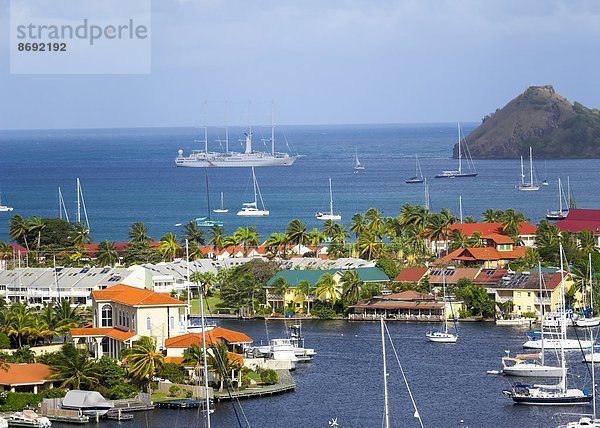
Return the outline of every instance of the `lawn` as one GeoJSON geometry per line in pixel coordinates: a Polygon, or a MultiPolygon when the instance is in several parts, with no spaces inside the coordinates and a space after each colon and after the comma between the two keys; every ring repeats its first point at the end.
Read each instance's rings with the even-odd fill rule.
{"type": "MultiPolygon", "coordinates": [[[[223,302],[217,293],[213,295],[204,299],[204,306],[206,313],[215,313],[224,307],[223,302]]],[[[200,306],[199,299],[191,299],[191,314],[200,314],[200,306]]]]}

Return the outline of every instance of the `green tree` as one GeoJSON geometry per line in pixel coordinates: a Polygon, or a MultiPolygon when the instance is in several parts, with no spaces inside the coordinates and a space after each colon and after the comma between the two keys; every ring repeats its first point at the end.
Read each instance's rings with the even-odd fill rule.
{"type": "Polygon", "coordinates": [[[83,248],[85,244],[91,243],[92,239],[89,229],[86,225],[77,222],[74,226],[74,234],[71,239],[74,246],[78,248],[83,248]]]}
{"type": "Polygon", "coordinates": [[[7,335],[16,337],[19,348],[23,346],[23,339],[29,336],[34,317],[34,309],[27,306],[27,303],[15,303],[11,306],[7,316],[7,335]]]}
{"type": "Polygon", "coordinates": [[[289,236],[285,233],[279,233],[273,232],[268,238],[265,243],[265,248],[269,251],[275,256],[280,255],[284,259],[286,259],[287,255],[286,247],[289,242],[289,236]]]}
{"type": "Polygon", "coordinates": [[[360,278],[357,269],[352,269],[354,270],[349,270],[343,273],[340,282],[342,286],[342,294],[344,302],[347,306],[355,304],[360,298],[363,290],[364,284],[360,278]]]}
{"type": "Polygon", "coordinates": [[[191,221],[185,225],[185,234],[182,242],[185,243],[185,239],[190,242],[195,242],[200,245],[204,245],[205,243],[204,233],[195,221],[191,221]]]}
{"type": "Polygon", "coordinates": [[[254,248],[258,247],[258,243],[259,237],[258,233],[254,227],[239,227],[232,236],[237,242],[242,244],[243,248],[244,257],[248,256],[248,251],[250,248],[254,248]]]}
{"type": "Polygon", "coordinates": [[[306,301],[307,309],[307,315],[311,316],[310,315],[311,311],[310,304],[310,299],[314,293],[314,289],[310,283],[306,280],[301,280],[297,285],[295,290],[296,296],[302,299],[302,302],[306,301]]]}
{"type": "Polygon", "coordinates": [[[316,297],[322,300],[330,302],[333,307],[340,297],[340,292],[338,288],[337,284],[332,274],[328,273],[324,273],[319,279],[316,284],[316,289],[315,291],[316,297]]]}
{"type": "Polygon", "coordinates": [[[156,350],[156,340],[143,335],[140,339],[134,342],[131,349],[126,358],[129,375],[135,380],[140,383],[148,386],[156,371],[163,363],[164,359],[164,355],[156,350]]]}
{"type": "Polygon", "coordinates": [[[117,251],[116,250],[115,243],[112,243],[107,240],[102,240],[99,244],[96,256],[98,264],[102,266],[109,266],[113,267],[119,260],[117,251]]]}
{"type": "Polygon", "coordinates": [[[219,344],[211,346],[211,352],[208,354],[207,363],[210,368],[211,372],[213,372],[220,381],[219,391],[223,391],[226,380],[229,384],[232,380],[232,374],[235,371],[241,371],[242,365],[238,359],[228,353],[226,344],[220,343],[219,344]]]}
{"type": "Polygon", "coordinates": [[[219,226],[213,226],[210,231],[210,236],[209,243],[213,248],[217,256],[224,247],[225,243],[224,229],[219,226]]]}
{"type": "Polygon", "coordinates": [[[176,236],[172,233],[169,232],[163,236],[160,240],[160,244],[159,249],[165,260],[169,261],[173,261],[175,257],[181,253],[181,247],[178,242],[176,236]]]}
{"type": "Polygon", "coordinates": [[[64,344],[57,358],[52,359],[51,366],[54,372],[51,376],[52,379],[62,379],[61,388],[82,389],[94,389],[99,383],[100,375],[97,370],[95,362],[88,357],[87,351],[78,349],[70,344],[64,344]]]}
{"type": "Polygon", "coordinates": [[[17,214],[12,217],[9,222],[9,232],[10,238],[14,241],[19,244],[23,243],[29,252],[29,246],[27,236],[29,232],[29,228],[25,220],[21,216],[17,214]]]}
{"type": "Polygon", "coordinates": [[[131,225],[129,229],[128,234],[129,242],[149,242],[151,239],[148,234],[148,230],[144,223],[140,222],[136,222],[131,225]]]}

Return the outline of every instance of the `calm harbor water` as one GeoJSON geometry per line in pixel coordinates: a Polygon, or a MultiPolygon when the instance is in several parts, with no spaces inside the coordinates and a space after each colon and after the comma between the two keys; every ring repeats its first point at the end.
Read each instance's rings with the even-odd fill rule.
{"type": "MultiPolygon", "coordinates": [[[[240,218],[235,215],[243,202],[252,200],[251,173],[247,168],[218,168],[209,170],[212,208],[216,207],[221,190],[230,213],[212,216],[224,220],[227,234],[241,226],[256,226],[264,239],[270,232],[283,230],[291,219],[300,218],[312,228],[323,224],[314,218],[314,212],[328,209],[329,201],[327,178],[332,177],[335,211],[341,211],[343,224],[349,224],[352,214],[376,207],[386,215],[397,215],[403,203],[424,204],[424,185],[406,185],[403,180],[415,174],[414,154],[419,155],[424,175],[429,178],[432,210],[448,207],[457,215],[459,195],[463,198],[464,215],[479,217],[486,208],[505,209],[511,207],[524,212],[536,223],[548,209],[557,209],[557,178],[570,176],[572,189],[580,207],[596,208],[600,189],[600,160],[553,160],[535,162],[539,179],[547,178],[551,185],[533,193],[515,191],[514,185],[520,178],[519,160],[475,161],[479,174],[476,178],[454,179],[433,179],[434,175],[443,169],[455,169],[458,161],[451,159],[452,147],[456,140],[456,124],[429,124],[424,125],[358,125],[281,127],[286,134],[278,133],[278,149],[287,151],[285,139],[296,152],[304,155],[292,167],[258,168],[256,173],[266,207],[272,212],[269,217],[256,219],[240,218]],[[352,168],[355,147],[367,170],[354,174],[352,168]]],[[[206,214],[206,193],[203,169],[175,168],[174,159],[179,148],[189,151],[201,145],[193,140],[199,138],[200,129],[158,128],[145,129],[45,131],[0,131],[0,184],[2,195],[15,210],[11,213],[0,213],[0,240],[7,240],[7,220],[14,214],[46,217],[58,215],[57,188],[61,186],[71,220],[75,217],[76,194],[75,179],[81,178],[93,239],[126,240],[128,227],[138,220],[148,225],[151,237],[158,239],[167,231],[183,234],[175,225],[206,214]]],[[[236,138],[243,136],[244,128],[230,128],[231,147],[238,151],[241,147],[236,138]]],[[[223,129],[210,128],[211,150],[221,150],[213,140],[223,137],[223,129]]],[[[260,139],[269,137],[270,129],[255,128],[257,148],[264,149],[260,139]]],[[[466,134],[473,128],[472,124],[463,127],[466,134]]]]}
{"type": "MultiPolygon", "coordinates": [[[[591,407],[567,407],[557,408],[514,405],[501,391],[509,385],[507,378],[485,374],[487,370],[498,369],[505,350],[522,351],[526,328],[498,327],[490,323],[460,323],[459,328],[460,340],[454,345],[435,344],[425,341],[424,333],[432,326],[427,324],[389,322],[388,327],[424,423],[425,427],[553,427],[569,419],[556,413],[591,411],[591,407]]],[[[268,397],[239,401],[248,423],[244,421],[240,407],[235,406],[244,427],[276,428],[281,427],[327,427],[331,418],[337,418],[341,428],[382,427],[383,415],[382,357],[379,323],[337,321],[308,321],[303,324],[306,346],[315,348],[318,354],[312,363],[301,365],[293,374],[297,387],[294,392],[268,397]]],[[[388,341],[387,345],[391,423],[392,427],[419,427],[394,356],[388,341]]],[[[105,427],[203,427],[202,421],[195,410],[161,410],[136,414],[133,421],[119,424],[113,421],[100,423],[105,427]]],[[[224,327],[246,332],[258,343],[269,337],[282,337],[285,333],[284,321],[269,321],[266,329],[264,321],[222,321],[218,323],[224,327]]],[[[589,388],[591,382],[579,352],[570,351],[569,386],[589,388]]],[[[214,427],[238,427],[232,402],[219,402],[212,419],[214,427]]]]}

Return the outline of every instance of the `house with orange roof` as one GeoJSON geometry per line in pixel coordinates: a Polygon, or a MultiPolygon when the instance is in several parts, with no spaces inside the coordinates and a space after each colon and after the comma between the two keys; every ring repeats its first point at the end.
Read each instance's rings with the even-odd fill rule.
{"type": "MultiPolygon", "coordinates": [[[[482,236],[482,240],[487,240],[488,237],[492,237],[498,235],[506,236],[504,232],[502,223],[498,222],[493,222],[489,223],[484,222],[480,223],[458,223],[452,224],[449,228],[449,234],[456,230],[460,231],[463,235],[470,238],[476,233],[482,236]]],[[[521,222],[519,225],[519,240],[522,246],[527,247],[535,247],[535,238],[537,230],[536,226],[527,222],[521,222]]],[[[430,240],[429,243],[430,250],[433,252],[444,253],[447,251],[450,241],[443,240],[443,237],[439,237],[438,240],[430,240]]]]}
{"type": "Polygon", "coordinates": [[[61,381],[55,379],[51,379],[52,369],[47,365],[39,363],[22,364],[12,363],[4,363],[4,367],[0,369],[0,390],[15,392],[30,392],[37,393],[43,390],[53,388],[54,384],[61,381]]]}
{"type": "MultiPolygon", "coordinates": [[[[205,331],[206,341],[206,346],[209,347],[221,343],[225,344],[230,352],[238,354],[242,352],[253,343],[253,339],[243,333],[219,327],[216,327],[205,331]]],[[[183,357],[183,352],[192,345],[202,346],[202,333],[187,333],[182,335],[170,338],[165,341],[166,357],[183,357]]]]}
{"type": "Polygon", "coordinates": [[[117,359],[121,350],[129,346],[141,336],[148,336],[156,339],[158,349],[164,349],[165,340],[186,332],[187,304],[166,294],[120,284],[105,289],[92,292],[92,304],[93,324],[88,327],[71,329],[70,333],[76,345],[85,344],[96,359],[106,355],[117,359]]]}
{"type": "Polygon", "coordinates": [[[516,246],[512,238],[505,235],[493,232],[482,236],[481,240],[484,246],[480,247],[460,248],[443,257],[438,263],[443,265],[451,262],[470,265],[478,265],[484,268],[502,268],[508,265],[511,261],[524,257],[528,247],[522,246],[516,246]]]}

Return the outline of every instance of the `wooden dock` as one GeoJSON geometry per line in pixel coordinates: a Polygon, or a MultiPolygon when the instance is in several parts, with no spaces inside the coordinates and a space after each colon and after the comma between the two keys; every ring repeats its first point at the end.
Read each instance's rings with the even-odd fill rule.
{"type": "Polygon", "coordinates": [[[189,399],[166,399],[168,400],[159,401],[155,402],[156,406],[160,408],[178,409],[182,409],[204,407],[205,400],[189,399]]]}
{"type": "Polygon", "coordinates": [[[279,381],[277,384],[254,388],[246,388],[241,390],[225,391],[219,392],[214,390],[214,396],[215,400],[219,401],[240,398],[247,398],[260,397],[266,395],[271,395],[295,390],[295,384],[289,371],[285,370],[277,370],[279,381]]]}

